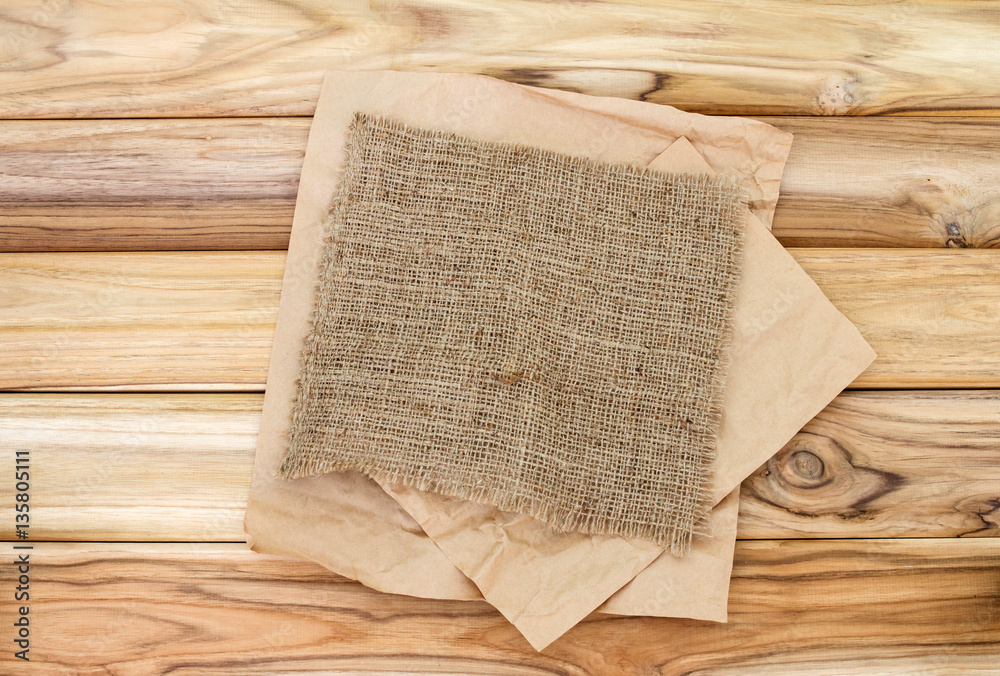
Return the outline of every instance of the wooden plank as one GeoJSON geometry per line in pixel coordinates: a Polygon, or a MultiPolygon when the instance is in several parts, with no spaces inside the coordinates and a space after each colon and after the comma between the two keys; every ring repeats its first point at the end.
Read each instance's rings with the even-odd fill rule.
{"type": "Polygon", "coordinates": [[[837,308],[852,321],[879,355],[875,363],[853,383],[854,387],[895,388],[950,387],[987,388],[1000,386],[1000,345],[1000,252],[980,250],[949,251],[886,249],[794,249],[792,254],[837,308]]]}
{"type": "Polygon", "coordinates": [[[652,3],[618,0],[583,3],[514,1],[499,9],[466,0],[418,0],[406,3],[327,3],[316,0],[221,0],[193,5],[175,0],[144,0],[123,5],[32,0],[6,5],[0,17],[6,66],[0,86],[0,115],[7,118],[307,115],[313,111],[322,70],[384,68],[485,73],[520,82],[669,103],[700,112],[776,114],[855,114],[960,111],[994,112],[1000,100],[1000,67],[995,44],[1000,18],[973,0],[947,2],[865,3],[721,0],[693,5],[677,0],[652,3]]]}
{"type": "Polygon", "coordinates": [[[775,216],[773,232],[786,247],[823,246],[987,248],[1000,245],[1000,120],[974,119],[885,118],[877,119],[766,118],[766,121],[795,135],[782,183],[781,197],[775,216]]]}
{"type": "MultiPolygon", "coordinates": [[[[107,388],[161,390],[222,389],[261,390],[265,382],[284,257],[283,252],[0,254],[0,288],[5,311],[0,318],[0,389],[107,388]]],[[[792,253],[840,310],[853,320],[880,356],[852,385],[857,388],[1000,388],[1000,364],[992,355],[1000,354],[1000,252],[989,250],[939,251],[927,249],[792,249],[792,253]]]]}
{"type": "MultiPolygon", "coordinates": [[[[0,395],[0,436],[10,451],[27,451],[30,468],[31,536],[34,540],[107,541],[245,541],[242,523],[248,495],[263,395],[202,394],[190,395],[6,395],[0,395]]],[[[14,483],[1,482],[0,499],[14,505],[14,483]]],[[[0,538],[15,540],[13,519],[0,526],[0,538]]]]}
{"type": "Polygon", "coordinates": [[[232,389],[261,389],[265,381],[283,268],[284,253],[269,252],[195,253],[12,254],[0,255],[0,283],[5,311],[0,318],[0,371],[0,385],[7,388],[114,387],[157,389],[199,389],[210,386],[232,389]]]}
{"type": "Polygon", "coordinates": [[[286,249],[310,119],[172,120],[7,121],[0,124],[0,246],[7,251],[246,249],[286,249]]]}
{"type": "MultiPolygon", "coordinates": [[[[247,499],[262,397],[256,394],[112,395],[0,394],[0,435],[9,449],[30,451],[33,540],[141,541],[244,541],[242,519],[247,499]]],[[[740,539],[1000,536],[1000,394],[992,391],[898,392],[844,392],[787,446],[743,484],[739,535],[740,539]]],[[[0,482],[0,504],[14,504],[14,484],[0,482]]],[[[0,539],[14,539],[13,520],[0,522],[0,539]]]]}
{"type": "Polygon", "coordinates": [[[742,484],[739,538],[1000,536],[1000,394],[996,391],[843,392],[780,451],[742,484]]]}
{"type": "MultiPolygon", "coordinates": [[[[0,121],[0,251],[281,249],[287,245],[302,158],[311,120],[305,118],[196,120],[0,121]]],[[[795,134],[773,230],[786,246],[994,247],[1000,245],[1000,190],[994,177],[1000,175],[1000,121],[986,118],[769,118],[762,119],[795,134]]]]}
{"type": "MultiPolygon", "coordinates": [[[[593,615],[538,655],[501,616],[483,602],[434,601],[377,593],[306,562],[254,554],[234,546],[37,544],[30,552],[30,658],[37,673],[193,674],[281,672],[487,674],[686,674],[695,673],[812,674],[995,673],[1000,635],[1000,540],[759,541],[738,543],[730,593],[728,624],[672,619],[593,615]]],[[[0,574],[2,589],[13,590],[17,572],[8,546],[0,574]]],[[[0,596],[0,618],[9,627],[17,607],[12,592],[0,596]]],[[[11,646],[0,654],[4,670],[14,670],[11,646]]]]}

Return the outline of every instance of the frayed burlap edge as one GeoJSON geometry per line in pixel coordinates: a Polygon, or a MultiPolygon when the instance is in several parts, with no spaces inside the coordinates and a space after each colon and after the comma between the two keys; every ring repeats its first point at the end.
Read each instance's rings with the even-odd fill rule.
{"type": "MultiPolygon", "coordinates": [[[[743,263],[745,228],[740,224],[732,252],[731,286],[724,303],[727,320],[720,338],[720,356],[710,387],[709,415],[715,431],[709,435],[711,448],[700,454],[702,479],[695,493],[697,497],[692,529],[682,529],[674,525],[632,523],[626,524],[614,523],[600,515],[567,513],[540,500],[523,497],[512,499],[489,486],[470,487],[449,482],[415,479],[398,472],[391,472],[369,465],[347,464],[333,457],[317,458],[290,457],[290,443],[274,475],[279,478],[290,480],[340,471],[356,471],[382,482],[402,485],[459,499],[464,499],[492,505],[503,511],[525,514],[542,521],[556,531],[639,538],[655,542],[668,549],[672,555],[682,557],[689,553],[693,537],[712,537],[712,483],[719,426],[721,421],[723,397],[730,364],[737,290],[743,263]]],[[[309,379],[303,376],[315,368],[314,328],[318,318],[326,315],[328,299],[320,292],[323,280],[330,269],[339,263],[341,256],[336,244],[337,228],[348,207],[345,199],[348,188],[356,178],[352,171],[361,148],[351,142],[356,129],[375,120],[376,116],[356,112],[345,136],[344,171],[324,224],[323,253],[313,288],[315,301],[310,320],[310,328],[303,343],[296,380],[296,394],[287,435],[289,441],[305,427],[303,403],[310,399],[309,379]]],[[[686,178],[698,188],[721,183],[735,192],[738,197],[733,204],[734,222],[741,223],[747,197],[731,178],[712,174],[683,172],[686,178]]],[[[485,148],[515,147],[529,154],[553,155],[558,153],[526,145],[482,141],[485,148]]],[[[424,130],[393,120],[393,124],[406,133],[422,132],[446,139],[457,135],[437,130],[424,130]]],[[[608,165],[588,158],[565,156],[568,169],[608,165]]],[[[618,166],[637,175],[670,173],[644,167],[618,166]]]]}

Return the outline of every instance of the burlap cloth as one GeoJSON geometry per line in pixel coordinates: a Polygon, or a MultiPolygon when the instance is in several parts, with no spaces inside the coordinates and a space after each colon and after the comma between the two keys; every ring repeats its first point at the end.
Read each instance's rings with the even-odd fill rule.
{"type": "Polygon", "coordinates": [[[515,144],[485,142],[437,131],[411,128],[383,117],[358,115],[349,129],[342,189],[334,202],[311,332],[306,340],[287,452],[277,473],[287,479],[353,469],[373,477],[534,516],[556,529],[647,538],[683,555],[710,507],[709,471],[715,450],[743,240],[743,204],[732,179],[706,174],[670,174],[588,160],[515,144]]]}

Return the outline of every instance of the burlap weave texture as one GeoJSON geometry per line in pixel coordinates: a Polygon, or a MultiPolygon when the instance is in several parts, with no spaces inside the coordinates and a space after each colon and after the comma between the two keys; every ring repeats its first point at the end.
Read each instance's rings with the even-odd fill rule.
{"type": "Polygon", "coordinates": [[[708,507],[705,489],[714,452],[743,235],[740,196],[731,180],[706,175],[665,174],[617,165],[606,165],[521,146],[480,142],[444,133],[408,128],[387,119],[358,115],[349,133],[341,189],[331,211],[331,235],[320,275],[312,330],[306,341],[286,454],[278,471],[286,479],[346,469],[531,515],[560,529],[648,538],[683,554],[708,507]]]}

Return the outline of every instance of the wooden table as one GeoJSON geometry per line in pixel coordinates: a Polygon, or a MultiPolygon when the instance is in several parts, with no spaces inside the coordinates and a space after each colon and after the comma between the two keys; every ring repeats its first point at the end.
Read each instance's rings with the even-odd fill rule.
{"type": "Polygon", "coordinates": [[[30,553],[30,658],[37,673],[200,674],[288,672],[485,674],[1000,673],[1000,354],[1000,27],[998,9],[973,1],[872,3],[618,1],[478,3],[469,1],[139,0],[127,3],[17,0],[0,7],[0,425],[7,466],[0,485],[4,547],[0,591],[0,673],[22,673],[15,655],[17,554],[30,553]],[[773,231],[880,354],[875,364],[744,485],[728,623],[593,616],[539,655],[487,604],[420,600],[375,593],[309,563],[247,552],[242,525],[283,262],[303,152],[323,68],[386,68],[484,73],[519,82],[668,103],[693,112],[753,115],[796,134],[773,231]],[[15,452],[30,461],[28,541],[15,539],[15,452]]]}

